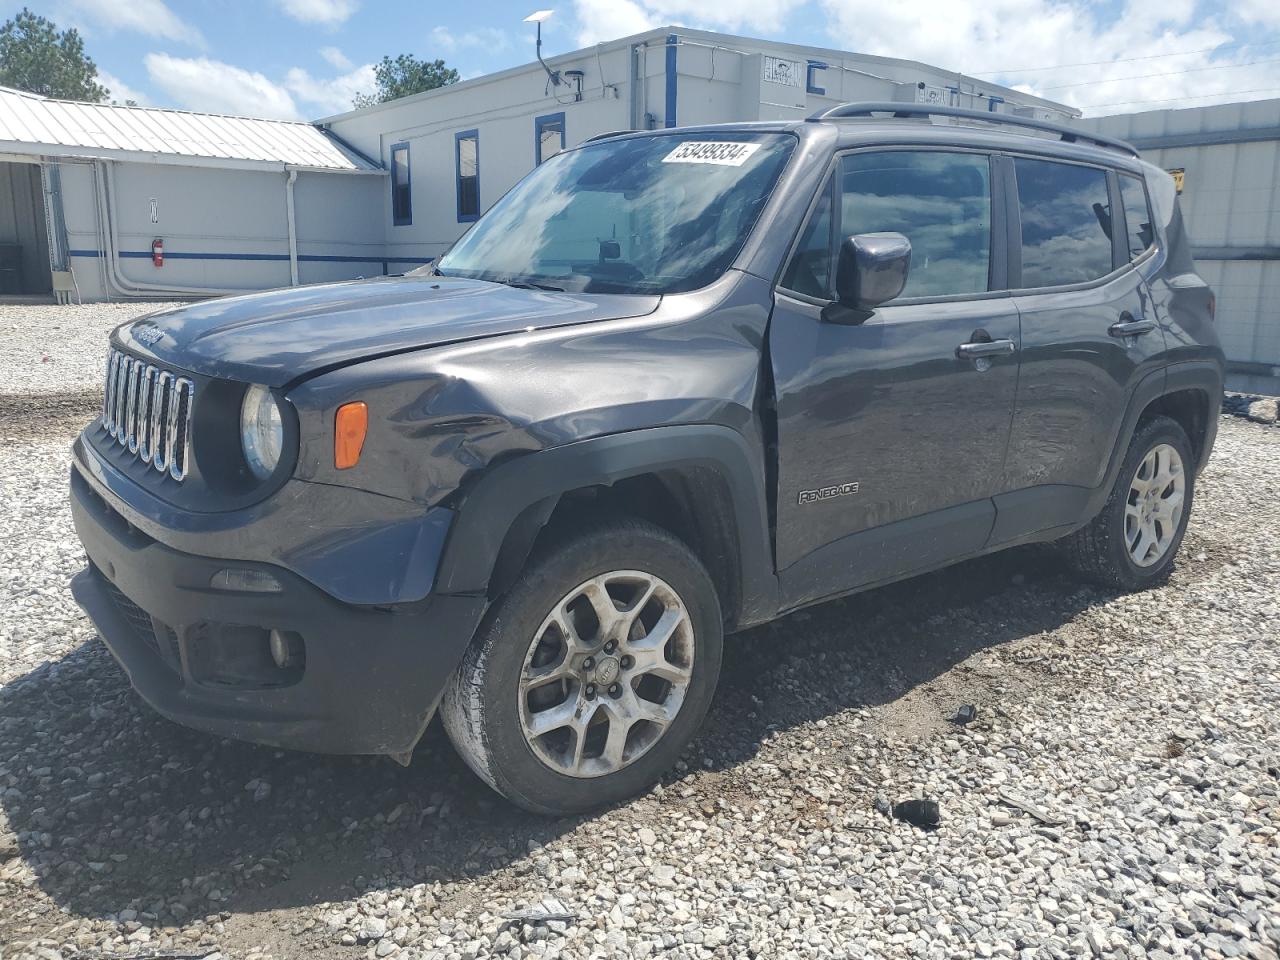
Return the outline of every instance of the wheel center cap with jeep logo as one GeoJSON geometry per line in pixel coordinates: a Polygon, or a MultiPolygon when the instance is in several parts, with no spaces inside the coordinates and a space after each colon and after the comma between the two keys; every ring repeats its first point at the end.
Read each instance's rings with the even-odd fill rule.
{"type": "Polygon", "coordinates": [[[611,685],[618,677],[620,670],[620,664],[618,659],[611,657],[605,657],[600,660],[595,670],[595,679],[597,684],[604,686],[611,685]]]}

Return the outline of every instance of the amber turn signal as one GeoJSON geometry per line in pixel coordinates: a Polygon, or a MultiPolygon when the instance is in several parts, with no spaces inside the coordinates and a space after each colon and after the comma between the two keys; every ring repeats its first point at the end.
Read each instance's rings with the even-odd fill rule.
{"type": "Polygon", "coordinates": [[[344,404],[338,408],[335,419],[334,461],[336,469],[347,469],[353,467],[358,463],[367,431],[368,419],[368,409],[366,403],[359,401],[344,404]]]}

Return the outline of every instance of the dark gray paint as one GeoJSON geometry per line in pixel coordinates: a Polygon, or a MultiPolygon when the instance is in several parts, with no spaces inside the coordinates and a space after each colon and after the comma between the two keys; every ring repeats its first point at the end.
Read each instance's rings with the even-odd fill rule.
{"type": "MultiPolygon", "coordinates": [[[[423,595],[484,601],[494,588],[494,568],[523,554],[563,494],[588,486],[606,486],[642,474],[699,478],[691,509],[711,529],[726,530],[711,559],[732,569],[723,612],[730,627],[748,625],[810,602],[927,570],[1012,543],[1056,537],[1088,521],[1101,506],[1139,416],[1170,390],[1201,398],[1208,454],[1221,387],[1222,357],[1209,316],[1209,291],[1195,272],[1175,204],[1167,213],[1156,251],[1094,283],[1049,292],[1016,290],[1018,234],[1008,154],[1065,158],[1141,175],[1144,166],[1115,150],[956,126],[859,120],[746,126],[797,135],[796,153],[732,269],[704,290],[660,298],[555,294],[466,281],[398,278],[217,301],[141,320],[166,334],[149,352],[124,327],[115,335],[123,346],[206,376],[242,378],[275,385],[296,412],[299,443],[293,475],[272,480],[256,503],[204,514],[172,505],[162,492],[110,464],[101,432],[90,426],[78,447],[76,471],[112,508],[154,541],[193,555],[277,563],[341,600],[410,607],[423,595]],[[980,150],[995,155],[992,293],[972,297],[895,302],[853,317],[847,307],[793,297],[773,287],[837,151],[884,146],[980,150]],[[332,423],[338,405],[358,398],[372,411],[364,453],[354,470],[333,468],[332,423]],[[800,491],[852,482],[860,492],[801,505],[800,491]],[[1127,315],[1155,320],[1156,329],[1136,338],[1108,332],[1127,315]],[[1013,346],[978,358],[965,348],[993,341],[1013,346]]],[[[453,654],[431,669],[447,677],[453,654]]]]}

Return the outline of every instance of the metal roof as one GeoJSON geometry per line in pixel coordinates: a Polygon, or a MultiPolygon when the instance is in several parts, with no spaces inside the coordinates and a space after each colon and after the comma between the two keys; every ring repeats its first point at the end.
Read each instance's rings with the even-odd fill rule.
{"type": "Polygon", "coordinates": [[[0,86],[0,153],[64,156],[108,157],[190,165],[280,169],[289,167],[346,172],[382,172],[380,167],[325,131],[308,123],[214,115],[167,109],[120,106],[50,99],[0,86]]]}

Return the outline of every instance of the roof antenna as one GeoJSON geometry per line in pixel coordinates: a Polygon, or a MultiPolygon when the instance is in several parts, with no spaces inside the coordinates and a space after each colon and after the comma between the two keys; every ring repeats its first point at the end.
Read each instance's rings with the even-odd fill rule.
{"type": "Polygon", "coordinates": [[[562,82],[560,72],[551,70],[542,58],[541,49],[541,24],[553,15],[554,10],[539,10],[524,18],[523,22],[534,22],[537,27],[537,36],[536,47],[538,60],[545,70],[550,82],[554,86],[559,86],[562,82]]]}

